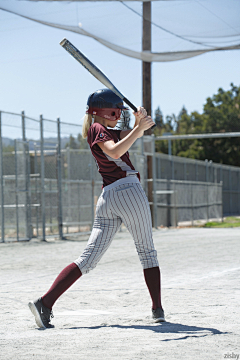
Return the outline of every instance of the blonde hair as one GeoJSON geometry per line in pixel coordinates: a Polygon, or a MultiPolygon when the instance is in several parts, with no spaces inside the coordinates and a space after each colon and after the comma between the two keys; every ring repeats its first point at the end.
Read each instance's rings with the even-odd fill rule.
{"type": "Polygon", "coordinates": [[[90,114],[85,114],[85,115],[82,128],[82,136],[83,138],[87,138],[87,134],[90,127],[92,123],[92,115],[90,114]]]}
{"type": "Polygon", "coordinates": [[[82,128],[82,136],[83,138],[87,138],[87,134],[89,129],[92,124],[92,120],[94,122],[96,121],[100,123],[105,120],[105,119],[101,117],[96,115],[86,114],[85,115],[82,128]]]}

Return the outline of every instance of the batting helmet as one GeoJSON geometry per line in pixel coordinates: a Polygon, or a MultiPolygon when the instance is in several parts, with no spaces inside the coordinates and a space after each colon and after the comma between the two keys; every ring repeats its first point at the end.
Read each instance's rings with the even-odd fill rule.
{"type": "Polygon", "coordinates": [[[102,89],[97,91],[90,95],[87,102],[87,106],[86,113],[89,114],[96,115],[104,118],[110,120],[114,121],[120,118],[122,110],[127,110],[128,108],[123,105],[123,103],[122,99],[109,89],[102,89]]]}

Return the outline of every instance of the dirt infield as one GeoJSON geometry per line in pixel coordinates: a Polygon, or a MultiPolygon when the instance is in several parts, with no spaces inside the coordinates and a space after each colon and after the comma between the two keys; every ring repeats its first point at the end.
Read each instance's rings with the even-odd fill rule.
{"type": "Polygon", "coordinates": [[[48,359],[89,359],[140,359],[236,359],[240,358],[240,324],[239,313],[240,291],[239,285],[240,263],[240,229],[193,229],[159,230],[154,232],[154,240],[162,273],[162,294],[167,323],[154,324],[151,319],[151,302],[143,277],[142,270],[130,235],[125,232],[117,234],[110,248],[95,270],[84,276],[71,287],[57,302],[54,308],[54,329],[40,330],[36,327],[33,316],[28,309],[27,302],[42,295],[48,288],[62,268],[77,258],[85,246],[87,241],[61,241],[0,244],[1,262],[0,303],[1,320],[0,337],[0,359],[48,359]]]}

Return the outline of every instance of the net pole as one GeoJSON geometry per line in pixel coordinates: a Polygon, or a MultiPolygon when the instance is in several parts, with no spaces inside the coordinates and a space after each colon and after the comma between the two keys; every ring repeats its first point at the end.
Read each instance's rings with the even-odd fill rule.
{"type": "MultiPolygon", "coordinates": [[[[144,107],[147,111],[148,115],[152,116],[151,115],[152,110],[151,97],[151,62],[144,62],[143,60],[142,65],[142,102],[144,107]]],[[[143,2],[143,13],[142,34],[142,51],[151,51],[151,1],[147,2],[143,2]]],[[[144,133],[147,135],[151,135],[151,128],[144,133]]]]}
{"type": "MultiPolygon", "coordinates": [[[[150,116],[152,111],[151,96],[151,62],[147,62],[143,61],[142,64],[142,103],[148,114],[150,116]]],[[[151,1],[147,1],[142,3],[142,13],[143,17],[142,28],[142,51],[151,51],[151,1]]],[[[152,180],[153,176],[153,156],[147,156],[147,178],[152,180]]],[[[149,202],[153,202],[152,182],[148,182],[148,198],[149,202]]],[[[152,220],[154,224],[154,205],[151,209],[152,220]]],[[[145,135],[151,135],[153,130],[148,129],[145,133],[145,135]]]]}

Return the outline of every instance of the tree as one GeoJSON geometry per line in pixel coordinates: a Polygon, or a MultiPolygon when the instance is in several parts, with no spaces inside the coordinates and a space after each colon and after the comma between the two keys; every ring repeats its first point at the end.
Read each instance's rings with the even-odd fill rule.
{"type": "Polygon", "coordinates": [[[3,150],[2,148],[3,152],[5,152],[8,153],[6,152],[10,153],[15,151],[15,150],[14,146],[10,145],[4,146],[3,144],[3,150]]]}
{"type": "Polygon", "coordinates": [[[71,149],[78,149],[78,145],[75,139],[72,135],[70,135],[69,140],[69,141],[65,146],[65,148],[69,147],[71,149]]]}
{"type": "Polygon", "coordinates": [[[78,141],[78,148],[81,149],[87,149],[89,148],[86,138],[85,140],[79,132],[77,139],[78,141]]]}
{"type": "Polygon", "coordinates": [[[155,111],[155,116],[154,121],[156,124],[157,128],[160,128],[160,130],[163,126],[164,125],[163,120],[163,115],[161,111],[159,105],[158,107],[155,111]]]}
{"type": "MultiPolygon", "coordinates": [[[[231,89],[225,92],[221,87],[218,91],[212,98],[207,98],[202,115],[195,111],[189,115],[184,106],[178,116],[167,116],[161,131],[155,130],[155,135],[160,135],[165,132],[171,132],[175,134],[213,133],[226,132],[240,132],[240,88],[231,83],[231,89]]],[[[218,163],[240,166],[240,137],[233,138],[228,137],[224,138],[199,139],[195,140],[174,140],[173,154],[180,156],[203,160],[208,159],[218,163]]],[[[165,141],[156,141],[156,151],[167,153],[167,145],[165,141]]]]}
{"type": "MultiPolygon", "coordinates": [[[[231,82],[231,89],[225,92],[221,87],[218,91],[218,93],[211,98],[207,98],[206,104],[204,105],[203,132],[208,132],[212,133],[219,132],[240,132],[240,87],[237,87],[231,82]]],[[[203,148],[203,153],[205,158],[210,159],[215,162],[238,166],[240,166],[240,137],[232,138],[226,138],[206,139],[201,141],[201,145],[203,148]]]]}
{"type": "Polygon", "coordinates": [[[65,148],[69,147],[71,149],[89,149],[88,144],[86,139],[83,139],[82,135],[79,132],[76,139],[71,135],[70,134],[69,140],[70,141],[66,143],[65,148]]]}

